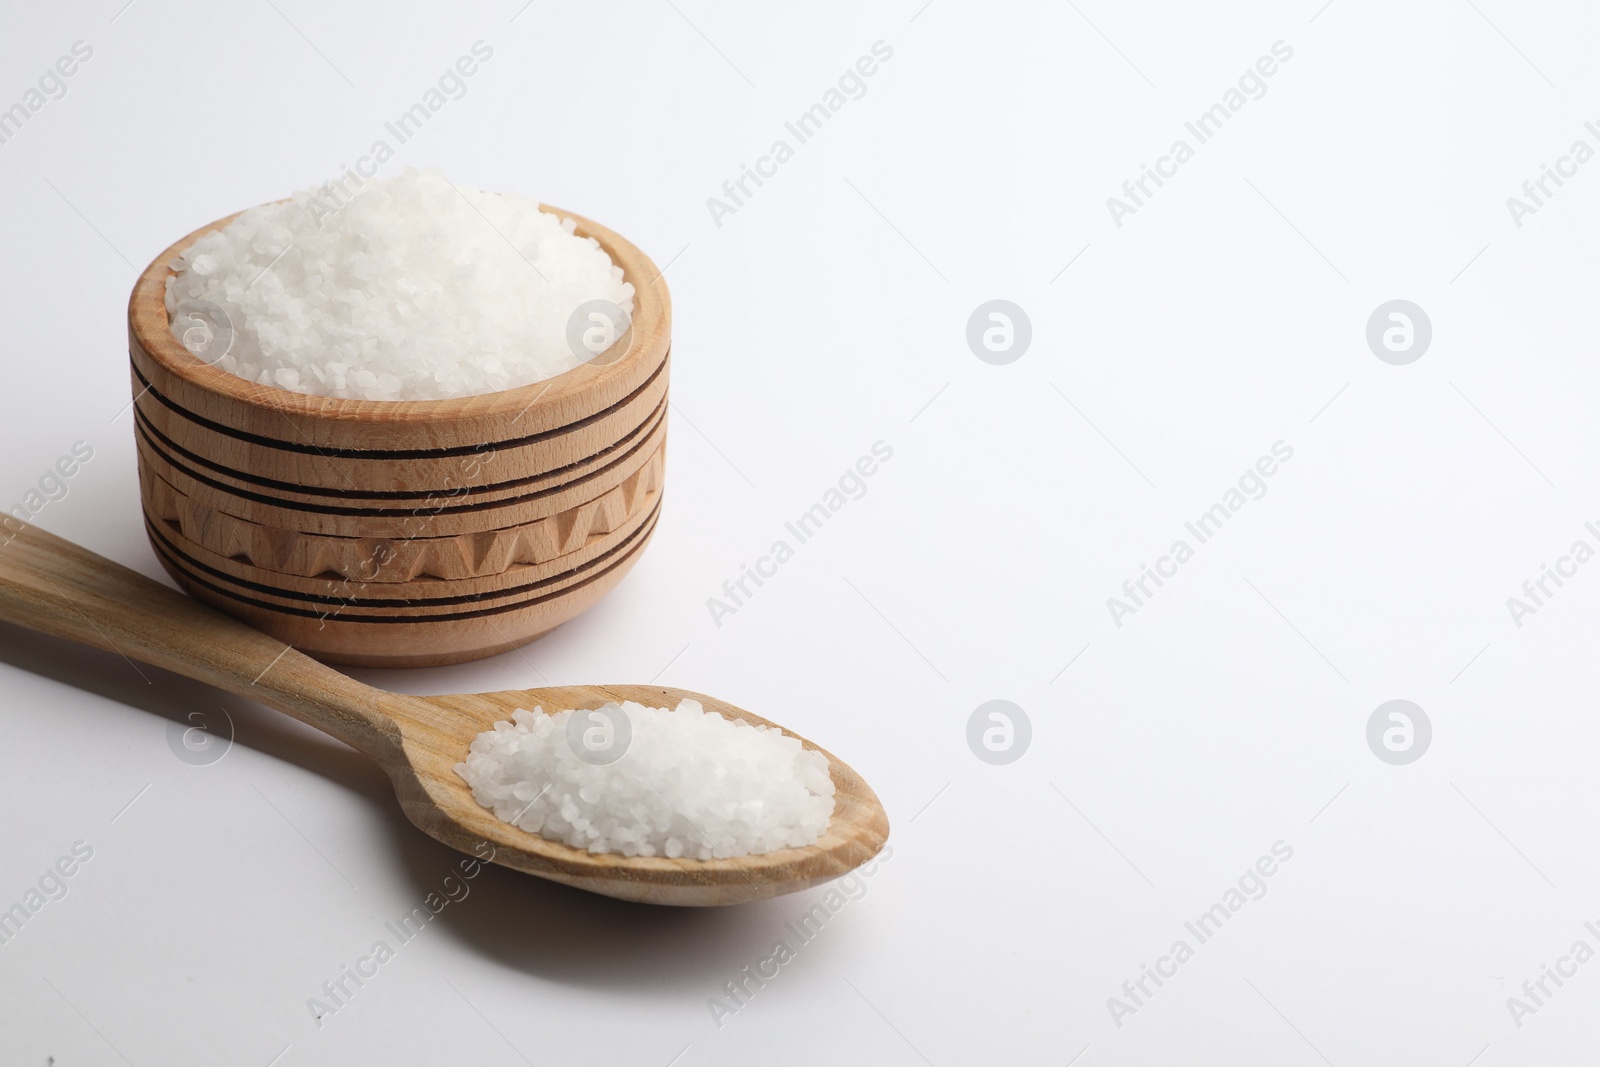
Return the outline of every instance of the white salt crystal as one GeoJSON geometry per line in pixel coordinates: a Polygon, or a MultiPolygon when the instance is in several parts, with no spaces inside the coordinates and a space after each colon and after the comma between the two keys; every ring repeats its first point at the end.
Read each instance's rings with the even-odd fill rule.
{"type": "Polygon", "coordinates": [[[632,316],[634,289],[597,241],[573,234],[574,222],[539,210],[536,200],[516,195],[497,195],[454,185],[438,172],[407,169],[400,177],[367,182],[347,200],[304,189],[287,202],[250,209],[224,229],[201,237],[174,262],[164,301],[170,318],[182,307],[215,305],[233,326],[231,345],[222,356],[174,327],[175,337],[210,364],[241,377],[303,393],[371,400],[437,399],[494,392],[550,378],[598,354],[569,342],[569,321],[582,304],[605,300],[632,316]]]}
{"type": "Polygon", "coordinates": [[[590,852],[710,860],[813,845],[827,829],[834,807],[834,789],[826,758],[775,728],[757,727],[705,711],[697,701],[685,699],[672,711],[631,702],[607,706],[596,713],[564,710],[551,715],[520,709],[473,740],[466,761],[455,766],[478,802],[502,820],[528,831],[590,852]],[[608,763],[597,763],[573,740],[605,713],[624,719],[622,755],[608,763]]]}

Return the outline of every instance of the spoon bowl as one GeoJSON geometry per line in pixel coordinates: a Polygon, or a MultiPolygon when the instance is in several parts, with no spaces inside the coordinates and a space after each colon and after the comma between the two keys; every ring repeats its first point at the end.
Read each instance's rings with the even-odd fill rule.
{"type": "Polygon", "coordinates": [[[623,900],[682,906],[730,905],[794,892],[838,877],[875,857],[888,839],[888,816],[870,787],[851,767],[803,737],[784,731],[827,758],[835,791],[835,810],[825,834],[811,846],[708,860],[590,853],[519,829],[478,804],[453,767],[464,760],[473,739],[519,709],[554,711],[632,700],[647,706],[674,707],[682,698],[698,699],[707,710],[757,726],[776,724],[707,695],[664,687],[633,685],[578,686],[439,696],[413,696],[372,688],[172,589],[15,518],[0,519],[0,619],[118,653],[220,687],[289,714],[373,757],[387,771],[406,816],[423,831],[454,848],[526,873],[623,900]]]}
{"type": "Polygon", "coordinates": [[[802,737],[802,745],[826,756],[835,790],[835,808],[828,829],[814,845],[753,855],[702,860],[596,854],[527,832],[501,820],[474,799],[470,789],[454,770],[476,735],[509,718],[516,709],[596,708],[608,702],[634,701],[649,707],[675,707],[682,698],[696,699],[709,711],[759,727],[777,725],[714,697],[681,689],[636,685],[560,687],[407,699],[416,706],[390,712],[401,725],[403,761],[384,761],[408,818],[430,835],[465,852],[480,851],[482,841],[492,847],[495,863],[609,896],[661,904],[714,905],[743,902],[795,891],[841,876],[878,853],[887,837],[887,816],[871,789],[851,767],[802,737]]]}

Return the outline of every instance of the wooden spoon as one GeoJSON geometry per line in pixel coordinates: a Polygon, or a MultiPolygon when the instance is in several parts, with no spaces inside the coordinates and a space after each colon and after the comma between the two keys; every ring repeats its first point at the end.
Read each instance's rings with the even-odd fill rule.
{"type": "Polygon", "coordinates": [[[582,889],[626,900],[692,906],[733,904],[793,892],[839,877],[878,854],[888,836],[888,817],[872,790],[852,768],[802,737],[803,744],[828,758],[837,803],[827,832],[813,846],[707,861],[590,853],[517,829],[478,804],[452,767],[464,759],[473,738],[519,708],[592,708],[623,699],[673,708],[683,696],[697,699],[709,710],[759,726],[773,723],[706,695],[666,687],[625,685],[559,687],[467,695],[411,696],[371,688],[160,583],[12,517],[0,520],[0,619],[104,649],[206,682],[287,713],[374,758],[390,776],[406,816],[425,832],[450,846],[500,864],[582,889]]]}

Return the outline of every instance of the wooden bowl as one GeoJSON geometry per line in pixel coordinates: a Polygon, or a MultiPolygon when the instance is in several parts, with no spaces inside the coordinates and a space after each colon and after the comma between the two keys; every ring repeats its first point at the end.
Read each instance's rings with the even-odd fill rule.
{"type": "Polygon", "coordinates": [[[171,262],[196,239],[231,222],[235,215],[199,229],[163,252],[138,279],[128,307],[134,414],[144,515],[151,544],[168,573],[192,596],[327,662],[373,666],[427,666],[482,658],[530,641],[587,609],[618,583],[648,543],[660,510],[667,406],[671,299],[650,258],[618,234],[580,217],[545,208],[577,223],[577,234],[597,239],[636,290],[631,328],[596,359],[545,381],[493,394],[431,401],[366,401],[316,397],[253,383],[197,359],[172,335],[164,301],[171,262]]]}

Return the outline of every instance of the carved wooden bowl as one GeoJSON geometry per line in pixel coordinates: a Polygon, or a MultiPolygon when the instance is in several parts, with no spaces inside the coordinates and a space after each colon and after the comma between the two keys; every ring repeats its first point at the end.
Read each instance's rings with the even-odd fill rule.
{"type": "Polygon", "coordinates": [[[158,256],[137,282],[128,307],[134,415],[144,513],[151,545],[167,570],[189,594],[326,662],[373,666],[426,666],[476,659],[525,643],[583,612],[619,582],[653,534],[661,503],[670,343],[670,297],[655,265],[636,247],[602,225],[547,207],[575,221],[578,235],[596,238],[637,291],[630,329],[599,357],[546,381],[497,393],[445,400],[371,401],[316,397],[249,382],[192,355],[172,334],[163,296],[174,258],[197,238],[232,221],[224,219],[195,231],[158,256]]]}

